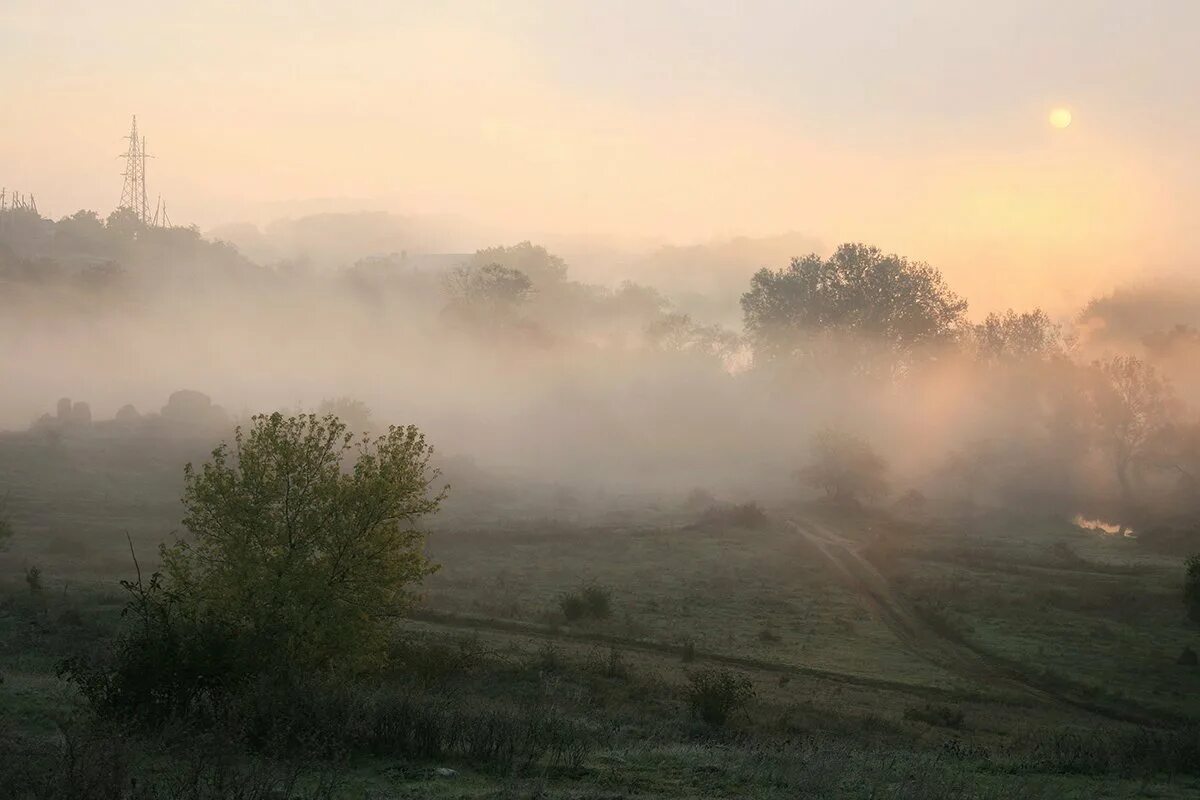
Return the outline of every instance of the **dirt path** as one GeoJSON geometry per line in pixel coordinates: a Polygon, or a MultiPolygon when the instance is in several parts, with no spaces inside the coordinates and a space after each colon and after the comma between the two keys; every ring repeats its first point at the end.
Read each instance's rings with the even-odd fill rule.
{"type": "Polygon", "coordinates": [[[827,525],[811,519],[802,522],[788,521],[790,525],[834,567],[848,587],[855,591],[875,616],[915,655],[954,674],[1041,702],[1068,705],[1111,719],[1142,724],[1155,724],[1164,721],[1139,709],[1118,709],[1101,705],[1060,688],[1041,685],[1011,666],[960,641],[945,636],[927,622],[893,591],[887,579],[861,552],[861,546],[849,540],[827,525]]]}
{"type": "MultiPolygon", "coordinates": [[[[678,659],[682,650],[677,646],[659,642],[584,631],[570,631],[558,628],[549,628],[540,624],[440,612],[424,609],[409,615],[413,621],[441,627],[484,631],[575,644],[607,645],[633,651],[678,659]]],[[[897,692],[930,699],[937,698],[947,701],[966,698],[966,692],[948,688],[907,683],[779,662],[707,652],[695,652],[693,660],[698,664],[708,663],[770,673],[810,677],[836,683],[897,692]]]]}

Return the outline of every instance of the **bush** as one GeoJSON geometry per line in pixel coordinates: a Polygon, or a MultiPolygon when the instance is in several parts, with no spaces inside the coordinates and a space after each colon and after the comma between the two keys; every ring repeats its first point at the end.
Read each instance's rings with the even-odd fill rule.
{"type": "Polygon", "coordinates": [[[1200,553],[1190,557],[1186,562],[1186,572],[1183,593],[1183,599],[1189,619],[1195,623],[1200,623],[1200,553]]]}
{"type": "Polygon", "coordinates": [[[686,689],[687,698],[694,714],[708,724],[717,726],[724,725],[731,715],[748,704],[755,694],[750,679],[744,675],[724,669],[706,669],[688,673],[689,684],[686,689]]]}
{"type": "Polygon", "coordinates": [[[540,699],[518,705],[389,686],[373,687],[336,682],[303,680],[286,686],[266,681],[249,688],[227,707],[226,725],[246,732],[249,746],[255,749],[280,748],[286,753],[307,753],[320,758],[346,752],[387,758],[426,759],[458,758],[505,773],[521,772],[535,765],[576,769],[598,741],[594,730],[567,718],[540,699]]]}
{"type": "Polygon", "coordinates": [[[43,593],[43,586],[40,568],[35,565],[30,567],[26,570],[25,579],[31,595],[39,599],[43,593]]]}
{"type": "Polygon", "coordinates": [[[584,619],[605,619],[611,615],[611,589],[594,584],[590,584],[577,591],[565,593],[559,598],[560,609],[567,620],[572,622],[584,619]]]}
{"type": "Polygon", "coordinates": [[[122,585],[132,596],[124,611],[127,623],[109,650],[96,656],[77,656],[64,660],[57,669],[60,677],[76,684],[93,709],[103,718],[118,716],[156,727],[171,720],[189,717],[220,705],[252,672],[252,664],[265,662],[266,656],[248,651],[246,642],[235,638],[232,631],[192,615],[177,597],[162,587],[161,576],[155,574],[148,583],[122,581],[122,585]]]}
{"type": "MultiPolygon", "coordinates": [[[[286,797],[295,800],[333,800],[338,782],[330,775],[315,772],[310,764],[299,759],[247,758],[236,742],[219,735],[187,735],[175,737],[162,748],[177,768],[165,771],[153,761],[134,754],[148,743],[130,741],[126,733],[110,725],[79,726],[73,723],[62,727],[58,741],[24,741],[0,737],[0,787],[10,787],[14,794],[3,796],[31,800],[275,800],[286,797]]],[[[158,756],[160,748],[150,745],[158,756]]]]}
{"type": "Polygon", "coordinates": [[[184,523],[192,537],[162,550],[164,573],[153,575],[148,584],[121,582],[132,597],[125,611],[127,625],[106,659],[71,659],[61,666],[60,675],[75,682],[100,713],[122,713],[153,724],[213,708],[246,682],[268,675],[281,683],[305,673],[357,673],[384,665],[394,618],[413,601],[411,586],[433,570],[422,551],[423,536],[414,526],[419,518],[437,510],[444,493],[429,497],[431,449],[416,428],[391,428],[381,437],[356,441],[337,418],[256,416],[248,433],[236,430],[234,453],[222,443],[199,470],[185,466],[184,523]]]}
{"type": "Polygon", "coordinates": [[[397,641],[390,655],[391,668],[403,674],[412,676],[422,683],[428,685],[466,674],[478,669],[488,659],[489,654],[482,646],[477,636],[463,636],[451,641],[444,641],[437,639],[397,641]]]}
{"type": "Polygon", "coordinates": [[[798,473],[807,484],[824,491],[830,500],[852,505],[887,494],[886,463],[866,441],[848,432],[826,428],[817,432],[812,439],[812,456],[809,464],[798,473]]]}
{"type": "Polygon", "coordinates": [[[4,550],[8,541],[14,533],[8,511],[8,503],[7,496],[0,497],[0,551],[4,550]]]}
{"type": "Polygon", "coordinates": [[[1160,774],[1200,775],[1200,729],[1193,725],[1167,730],[1142,728],[1130,729],[1101,729],[1086,731],[1068,729],[1036,730],[1028,731],[1009,746],[1005,755],[1012,765],[1029,771],[1075,774],[1141,776],[1160,774]]]}
{"type": "Polygon", "coordinates": [[[1189,646],[1185,646],[1177,659],[1177,664],[1183,666],[1197,666],[1200,662],[1200,658],[1195,651],[1189,646]]]}

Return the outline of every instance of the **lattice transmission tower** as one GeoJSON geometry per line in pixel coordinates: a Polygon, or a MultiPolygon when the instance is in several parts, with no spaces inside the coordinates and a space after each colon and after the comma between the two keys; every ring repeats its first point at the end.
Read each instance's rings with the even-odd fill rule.
{"type": "Polygon", "coordinates": [[[146,152],[144,137],[138,137],[136,114],[132,120],[131,133],[126,137],[129,141],[128,151],[120,157],[127,161],[123,174],[124,182],[119,209],[131,211],[138,220],[144,224],[152,224],[153,216],[148,201],[146,182],[146,160],[151,157],[146,152]]]}

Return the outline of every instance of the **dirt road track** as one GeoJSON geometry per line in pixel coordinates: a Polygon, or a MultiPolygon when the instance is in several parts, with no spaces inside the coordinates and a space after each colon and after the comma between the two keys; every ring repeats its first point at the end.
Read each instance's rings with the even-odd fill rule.
{"type": "Polygon", "coordinates": [[[1165,722],[1161,715],[1148,714],[1142,709],[1125,709],[1102,705],[1056,686],[1047,686],[994,657],[965,643],[942,635],[895,593],[886,577],[863,555],[861,546],[848,539],[828,524],[808,519],[799,522],[790,520],[788,524],[821,554],[834,568],[847,586],[857,593],[871,612],[915,655],[954,674],[1040,702],[1066,705],[1111,719],[1146,725],[1156,725],[1165,722]]]}

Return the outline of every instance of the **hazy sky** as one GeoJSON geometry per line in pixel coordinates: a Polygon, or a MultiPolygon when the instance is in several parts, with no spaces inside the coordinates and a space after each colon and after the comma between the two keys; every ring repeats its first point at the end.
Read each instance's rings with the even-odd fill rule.
{"type": "Polygon", "coordinates": [[[136,112],[154,155],[150,187],[167,197],[174,221],[208,226],[240,219],[263,221],[320,198],[337,208],[462,215],[526,238],[548,232],[685,241],[796,230],[828,242],[864,239],[940,265],[972,299],[993,287],[997,303],[1048,291],[1050,305],[1079,280],[1088,289],[1147,266],[1179,266],[1198,256],[1190,229],[1200,200],[1200,4],[1194,0],[918,1],[828,2],[491,2],[135,0],[2,0],[0,15],[0,183],[36,193],[44,213],[57,216],[85,206],[107,214],[120,195],[122,137],[136,112]],[[1056,105],[1073,110],[1073,125],[1056,131],[1046,119],[1056,105]]]}

